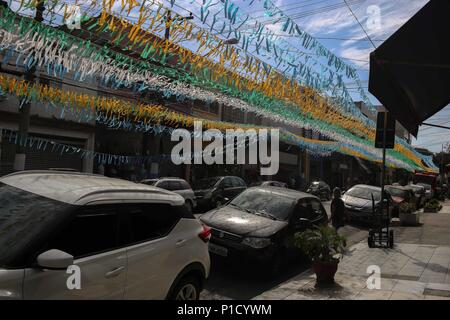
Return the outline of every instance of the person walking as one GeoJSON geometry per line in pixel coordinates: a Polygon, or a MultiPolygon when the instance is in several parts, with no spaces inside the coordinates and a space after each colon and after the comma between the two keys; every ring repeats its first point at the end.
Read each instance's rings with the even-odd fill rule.
{"type": "Polygon", "coordinates": [[[345,208],[343,200],[341,198],[341,192],[340,188],[334,188],[333,191],[333,199],[331,203],[331,216],[330,218],[332,226],[333,226],[337,232],[340,227],[344,226],[345,214],[345,208]]]}

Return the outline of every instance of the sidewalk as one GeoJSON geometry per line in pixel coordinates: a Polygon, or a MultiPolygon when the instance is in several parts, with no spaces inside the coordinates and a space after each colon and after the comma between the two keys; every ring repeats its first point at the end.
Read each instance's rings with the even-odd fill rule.
{"type": "Polygon", "coordinates": [[[287,299],[291,300],[312,299],[360,299],[383,300],[404,300],[441,299],[450,300],[450,202],[446,201],[442,210],[438,213],[423,213],[423,225],[419,227],[394,227],[396,243],[394,249],[369,249],[365,239],[351,246],[340,264],[335,278],[336,284],[326,288],[315,288],[315,274],[310,270],[254,298],[257,299],[287,299]],[[366,283],[368,277],[367,268],[371,265],[378,265],[381,270],[381,289],[368,290],[366,283]]]}

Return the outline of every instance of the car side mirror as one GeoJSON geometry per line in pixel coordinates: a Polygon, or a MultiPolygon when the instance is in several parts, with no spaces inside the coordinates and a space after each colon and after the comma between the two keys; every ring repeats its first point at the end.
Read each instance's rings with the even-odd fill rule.
{"type": "Polygon", "coordinates": [[[73,264],[74,258],[73,256],[63,251],[56,249],[51,249],[40,254],[37,258],[37,265],[42,268],[51,269],[66,269],[73,264]]]}

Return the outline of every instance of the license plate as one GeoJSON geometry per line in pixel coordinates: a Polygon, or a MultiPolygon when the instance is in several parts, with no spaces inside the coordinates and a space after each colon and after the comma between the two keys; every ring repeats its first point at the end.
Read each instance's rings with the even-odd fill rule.
{"type": "Polygon", "coordinates": [[[224,247],[211,243],[209,243],[209,251],[212,253],[225,257],[228,255],[228,249],[224,247]]]}

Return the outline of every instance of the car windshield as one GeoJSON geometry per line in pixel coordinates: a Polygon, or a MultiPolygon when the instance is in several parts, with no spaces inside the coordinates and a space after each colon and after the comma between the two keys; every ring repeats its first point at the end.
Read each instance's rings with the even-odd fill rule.
{"type": "Polygon", "coordinates": [[[213,178],[202,179],[196,182],[195,185],[195,189],[208,189],[214,187],[216,183],[220,180],[220,177],[211,177],[213,178]]]}
{"type": "Polygon", "coordinates": [[[397,197],[406,198],[407,194],[407,191],[405,190],[400,189],[392,187],[387,187],[387,190],[391,196],[397,197]]]}
{"type": "Polygon", "coordinates": [[[381,199],[381,191],[363,187],[353,187],[344,194],[347,195],[368,200],[371,200],[373,195],[375,201],[380,201],[381,199]]]}
{"type": "Polygon", "coordinates": [[[142,183],[148,185],[153,185],[151,186],[155,185],[158,180],[156,179],[152,180],[145,180],[140,183],[142,183]]]}
{"type": "Polygon", "coordinates": [[[231,205],[253,214],[266,216],[278,220],[287,220],[292,212],[295,202],[292,198],[287,197],[269,190],[258,189],[254,190],[248,189],[242,193],[229,204],[231,205]]]}
{"type": "Polygon", "coordinates": [[[66,216],[72,212],[73,206],[54,200],[49,199],[5,184],[0,182],[0,268],[12,268],[23,267],[32,253],[37,249],[35,246],[40,244],[41,240],[48,236],[54,229],[66,216]]]}

